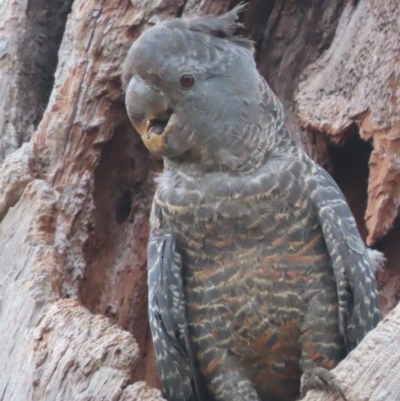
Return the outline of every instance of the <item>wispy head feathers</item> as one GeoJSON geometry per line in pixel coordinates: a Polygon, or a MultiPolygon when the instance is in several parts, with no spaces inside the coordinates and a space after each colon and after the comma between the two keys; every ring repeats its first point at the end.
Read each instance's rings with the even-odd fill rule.
{"type": "Polygon", "coordinates": [[[239,36],[235,36],[235,34],[239,28],[243,27],[242,23],[238,22],[239,14],[246,9],[246,3],[241,3],[230,11],[224,14],[216,16],[210,15],[179,20],[179,19],[167,22],[169,26],[179,25],[183,22],[186,28],[193,32],[197,32],[219,38],[227,39],[239,45],[244,47],[253,52],[254,50],[253,42],[246,38],[239,36]]]}

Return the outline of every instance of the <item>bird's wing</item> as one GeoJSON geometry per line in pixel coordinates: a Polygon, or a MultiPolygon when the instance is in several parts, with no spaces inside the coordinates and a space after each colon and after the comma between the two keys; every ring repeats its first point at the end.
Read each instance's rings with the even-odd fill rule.
{"type": "Polygon", "coordinates": [[[371,262],[367,249],[360,236],[353,216],[342,193],[330,175],[318,165],[314,165],[313,175],[305,179],[307,188],[310,192],[312,201],[315,207],[319,222],[322,229],[336,280],[339,306],[339,328],[344,338],[348,351],[354,348],[362,339],[368,331],[374,328],[380,319],[375,279],[371,270],[371,262]]]}
{"type": "Polygon", "coordinates": [[[150,236],[148,248],[148,275],[149,297],[149,320],[152,333],[156,356],[165,395],[169,401],[201,401],[199,381],[190,344],[186,319],[186,313],[182,277],[182,263],[180,254],[176,250],[175,245],[176,241],[173,233],[161,234],[153,231],[150,236]]]}

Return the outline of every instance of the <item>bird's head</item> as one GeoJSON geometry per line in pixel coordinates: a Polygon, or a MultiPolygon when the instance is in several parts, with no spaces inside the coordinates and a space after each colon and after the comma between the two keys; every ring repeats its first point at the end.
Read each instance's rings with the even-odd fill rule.
{"type": "Polygon", "coordinates": [[[176,19],[158,24],[144,32],[132,45],[123,68],[123,79],[126,86],[126,107],[130,119],[148,149],[154,154],[183,163],[200,163],[206,168],[222,168],[233,169],[241,163],[241,152],[246,143],[245,133],[250,121],[253,126],[261,125],[260,117],[263,102],[260,87],[260,78],[254,62],[252,42],[244,38],[233,36],[239,25],[236,21],[242,5],[221,16],[210,16],[187,19],[176,19]]]}

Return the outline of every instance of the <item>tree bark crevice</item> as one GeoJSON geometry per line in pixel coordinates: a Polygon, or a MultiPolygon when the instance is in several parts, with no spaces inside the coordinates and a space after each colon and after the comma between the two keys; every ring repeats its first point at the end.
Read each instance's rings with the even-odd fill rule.
{"type": "Polygon", "coordinates": [[[0,91],[2,95],[0,102],[0,163],[7,156],[29,140],[41,120],[53,86],[53,76],[56,69],[58,59],[57,54],[63,35],[67,16],[70,11],[73,0],[56,0],[52,2],[45,0],[26,1],[15,2],[7,1],[0,10],[0,40],[1,46],[0,69],[2,76],[0,83],[0,91]]]}
{"type": "Polygon", "coordinates": [[[400,53],[399,42],[400,31],[399,26],[400,10],[395,0],[383,2],[379,0],[361,1],[356,4],[348,3],[343,13],[332,45],[324,55],[306,69],[296,100],[298,104],[300,120],[305,127],[325,133],[334,141],[338,143],[346,139],[349,127],[354,123],[358,125],[361,137],[366,140],[373,139],[374,146],[369,165],[368,204],[365,219],[368,231],[367,244],[373,245],[388,232],[393,225],[400,205],[399,186],[398,139],[400,135],[399,107],[398,96],[400,75],[399,58],[400,53]]]}

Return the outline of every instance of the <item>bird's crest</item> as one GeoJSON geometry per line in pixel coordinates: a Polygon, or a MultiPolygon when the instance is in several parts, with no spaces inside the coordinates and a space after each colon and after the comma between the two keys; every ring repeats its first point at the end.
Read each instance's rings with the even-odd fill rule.
{"type": "Polygon", "coordinates": [[[253,41],[243,37],[235,35],[237,30],[243,27],[242,23],[238,22],[239,14],[245,10],[247,5],[245,3],[241,3],[230,11],[221,15],[216,16],[212,15],[208,15],[200,17],[196,17],[185,19],[183,20],[185,25],[190,31],[203,33],[208,35],[229,40],[248,49],[253,52],[254,48],[253,41]]]}

